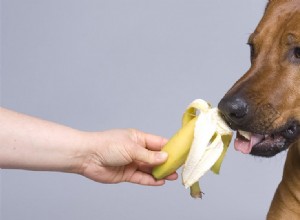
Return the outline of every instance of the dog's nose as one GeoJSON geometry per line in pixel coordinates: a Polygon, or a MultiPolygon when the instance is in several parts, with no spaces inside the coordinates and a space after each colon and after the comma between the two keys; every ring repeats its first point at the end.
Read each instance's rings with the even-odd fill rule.
{"type": "Polygon", "coordinates": [[[225,97],[219,102],[218,107],[222,113],[226,118],[229,122],[239,125],[244,122],[246,117],[248,113],[248,105],[245,99],[239,96],[233,96],[229,97],[225,97]]]}

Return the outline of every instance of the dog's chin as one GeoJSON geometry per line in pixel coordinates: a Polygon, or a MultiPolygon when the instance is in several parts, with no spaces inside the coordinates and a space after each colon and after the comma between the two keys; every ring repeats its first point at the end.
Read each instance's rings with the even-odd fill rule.
{"type": "Polygon", "coordinates": [[[283,126],[279,129],[274,129],[274,132],[265,133],[261,132],[261,134],[253,133],[245,131],[237,130],[237,134],[235,142],[235,149],[244,153],[248,153],[254,156],[268,157],[272,157],[281,152],[288,149],[289,146],[299,138],[300,131],[300,127],[298,122],[292,121],[283,126]]]}

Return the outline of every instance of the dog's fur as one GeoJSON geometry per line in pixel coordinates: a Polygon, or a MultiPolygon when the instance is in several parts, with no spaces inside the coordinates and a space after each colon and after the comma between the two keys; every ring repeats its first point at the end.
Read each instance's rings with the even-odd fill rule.
{"type": "Polygon", "coordinates": [[[267,6],[263,17],[255,30],[249,38],[249,44],[251,48],[251,66],[244,76],[241,77],[222,99],[219,105],[222,112],[222,106],[227,103],[233,97],[243,100],[243,104],[246,105],[244,112],[233,115],[225,111],[224,116],[228,122],[233,128],[270,136],[275,137],[272,141],[258,147],[250,153],[260,156],[270,157],[289,147],[282,180],[277,189],[268,214],[266,219],[282,219],[287,220],[300,219],[300,119],[300,0],[270,0],[267,6]]]}

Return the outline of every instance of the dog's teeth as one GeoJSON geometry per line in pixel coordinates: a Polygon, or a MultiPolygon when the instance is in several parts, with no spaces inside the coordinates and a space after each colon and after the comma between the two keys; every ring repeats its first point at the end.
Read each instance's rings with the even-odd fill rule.
{"type": "Polygon", "coordinates": [[[251,132],[241,131],[243,130],[238,130],[239,134],[245,138],[245,139],[250,140],[251,138],[251,132]]]}

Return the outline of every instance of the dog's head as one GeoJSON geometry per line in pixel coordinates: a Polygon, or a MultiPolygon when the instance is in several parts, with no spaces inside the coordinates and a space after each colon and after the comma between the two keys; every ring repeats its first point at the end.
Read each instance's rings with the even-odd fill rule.
{"type": "Polygon", "coordinates": [[[233,129],[238,130],[235,142],[235,148],[245,153],[249,153],[259,156],[270,157],[288,148],[288,146],[299,138],[300,134],[300,0],[270,0],[266,8],[265,13],[256,30],[250,35],[248,43],[251,49],[251,67],[234,85],[227,93],[221,101],[218,106],[227,122],[233,129]]]}

